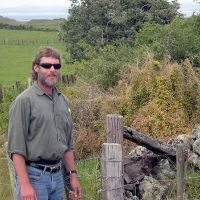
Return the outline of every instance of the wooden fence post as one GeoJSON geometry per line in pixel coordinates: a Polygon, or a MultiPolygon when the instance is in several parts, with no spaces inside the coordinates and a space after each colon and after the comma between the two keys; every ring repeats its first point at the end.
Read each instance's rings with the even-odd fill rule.
{"type": "MultiPolygon", "coordinates": [[[[9,171],[11,186],[12,190],[13,200],[17,200],[16,194],[15,191],[16,175],[15,169],[13,165],[12,161],[9,156],[8,153],[7,155],[8,167],[9,171]]],[[[6,142],[4,145],[4,147],[7,153],[7,148],[8,143],[6,142]]]]}
{"type": "Polygon", "coordinates": [[[107,114],[106,123],[107,140],[108,143],[115,143],[122,144],[123,142],[123,117],[121,115],[117,115],[109,114],[108,116],[107,114]]]}
{"type": "Polygon", "coordinates": [[[19,91],[20,91],[21,83],[21,81],[16,81],[16,90],[19,91]]]}
{"type": "Polygon", "coordinates": [[[122,154],[122,149],[120,144],[108,143],[104,143],[102,146],[101,164],[102,186],[102,200],[122,200],[124,199],[123,194],[124,189],[123,188],[123,179],[122,154]]]}
{"type": "Polygon", "coordinates": [[[185,156],[184,149],[183,145],[178,145],[176,149],[177,154],[176,155],[177,174],[177,200],[183,200],[184,198],[184,192],[185,184],[184,179],[185,163],[185,156]]]}
{"type": "Polygon", "coordinates": [[[3,88],[1,84],[0,85],[0,103],[3,103],[3,88]]]}
{"type": "Polygon", "coordinates": [[[115,115],[111,114],[107,115],[106,122],[107,142],[109,143],[104,143],[102,146],[101,164],[102,186],[102,200],[109,200],[113,199],[118,200],[122,200],[124,199],[123,195],[124,191],[123,182],[123,161],[122,154],[123,132],[123,117],[119,115],[115,115]]]}

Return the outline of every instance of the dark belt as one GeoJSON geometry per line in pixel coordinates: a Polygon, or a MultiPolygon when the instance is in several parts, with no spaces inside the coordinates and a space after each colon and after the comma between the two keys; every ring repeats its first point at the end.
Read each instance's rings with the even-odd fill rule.
{"type": "Polygon", "coordinates": [[[54,166],[52,165],[53,166],[43,165],[37,164],[33,162],[26,162],[26,165],[39,169],[43,171],[46,171],[51,173],[55,173],[61,170],[61,165],[58,165],[58,164],[54,166]]]}

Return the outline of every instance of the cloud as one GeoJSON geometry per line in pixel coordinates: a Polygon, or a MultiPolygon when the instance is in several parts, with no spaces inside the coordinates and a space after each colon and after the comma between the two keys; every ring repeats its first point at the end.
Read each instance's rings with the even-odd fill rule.
{"type": "Polygon", "coordinates": [[[72,4],[71,3],[69,0],[57,0],[59,1],[51,0],[46,1],[36,0],[8,0],[4,1],[6,0],[0,0],[1,9],[2,8],[12,8],[24,6],[29,7],[35,6],[44,7],[55,7],[59,6],[68,7],[72,4]]]}
{"type": "Polygon", "coordinates": [[[36,0],[32,1],[28,0],[14,0],[16,1],[10,0],[0,0],[0,15],[2,16],[11,18],[19,20],[25,20],[36,19],[45,18],[49,19],[60,18],[66,18],[68,13],[68,10],[70,6],[70,1],[62,0],[54,1],[56,0],[48,0],[48,4],[47,1],[36,0]]]}

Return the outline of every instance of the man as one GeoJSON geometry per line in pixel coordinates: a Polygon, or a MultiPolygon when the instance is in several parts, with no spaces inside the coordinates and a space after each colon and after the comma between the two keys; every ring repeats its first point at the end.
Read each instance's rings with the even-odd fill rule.
{"type": "Polygon", "coordinates": [[[9,112],[8,143],[8,153],[13,162],[17,174],[16,187],[17,198],[20,200],[59,200],[63,199],[64,187],[61,169],[61,160],[63,159],[65,163],[67,171],[70,177],[70,181],[71,187],[74,193],[74,199],[79,199],[81,196],[81,188],[77,178],[73,154],[72,125],[71,115],[68,100],[54,87],[60,78],[61,59],[59,52],[55,49],[47,47],[40,50],[33,60],[32,65],[32,76],[35,83],[19,95],[11,105],[9,112]]]}

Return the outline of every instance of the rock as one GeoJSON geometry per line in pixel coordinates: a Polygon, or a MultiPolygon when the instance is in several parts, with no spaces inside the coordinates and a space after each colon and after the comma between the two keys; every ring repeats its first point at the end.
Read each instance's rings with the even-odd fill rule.
{"type": "Polygon", "coordinates": [[[194,166],[194,167],[198,167],[196,168],[200,169],[200,158],[197,154],[192,152],[188,157],[188,163],[194,166]]]}
{"type": "Polygon", "coordinates": [[[200,155],[200,138],[198,139],[194,142],[192,146],[193,150],[193,152],[199,155],[200,155]]]}
{"type": "Polygon", "coordinates": [[[172,147],[176,148],[178,146],[176,145],[183,144],[185,149],[191,149],[192,147],[192,145],[194,141],[191,136],[183,134],[181,135],[179,135],[175,138],[172,139],[167,143],[173,146],[172,147]]]}
{"type": "Polygon", "coordinates": [[[128,191],[125,191],[125,196],[124,200],[139,200],[139,198],[138,197],[133,195],[132,192],[128,191]]]}
{"type": "Polygon", "coordinates": [[[199,139],[200,139],[200,126],[198,126],[192,130],[192,139],[196,140],[199,139]]]}
{"type": "Polygon", "coordinates": [[[165,196],[168,189],[168,186],[166,184],[162,184],[157,180],[150,176],[145,176],[145,177],[142,182],[141,182],[139,186],[139,190],[143,200],[159,200],[164,199],[165,196]]]}
{"type": "Polygon", "coordinates": [[[156,179],[161,181],[170,180],[168,179],[173,180],[175,178],[176,174],[175,169],[172,169],[176,167],[175,166],[171,166],[169,162],[170,161],[166,159],[162,159],[152,171],[152,176],[156,178],[156,179]]]}
{"type": "Polygon", "coordinates": [[[141,146],[138,146],[132,150],[129,154],[128,156],[132,157],[130,158],[133,159],[135,158],[136,159],[139,157],[148,156],[146,155],[150,155],[154,154],[145,147],[141,146]]]}

